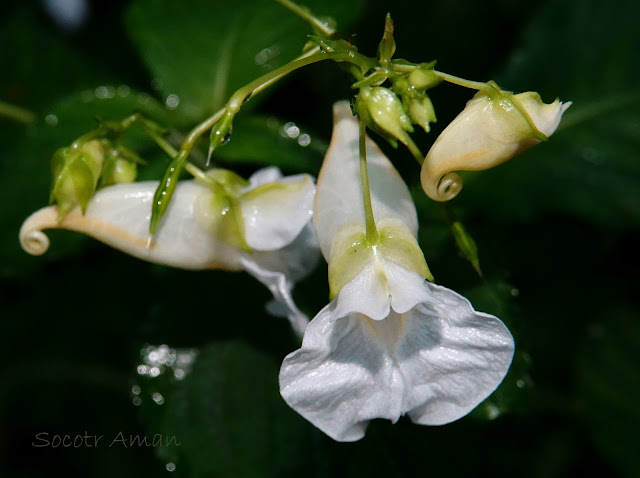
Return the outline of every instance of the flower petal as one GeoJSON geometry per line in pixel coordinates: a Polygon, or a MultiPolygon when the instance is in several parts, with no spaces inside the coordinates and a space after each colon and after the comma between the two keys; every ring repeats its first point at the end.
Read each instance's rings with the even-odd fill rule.
{"type": "Polygon", "coordinates": [[[336,303],[335,299],[311,321],[305,332],[302,347],[285,358],[279,375],[281,395],[290,406],[326,434],[338,441],[354,441],[362,438],[369,420],[379,417],[396,421],[400,415],[402,395],[396,386],[402,381],[384,353],[384,345],[377,340],[375,330],[371,325],[372,321],[359,314],[333,321],[336,303]]]}
{"type": "Polygon", "coordinates": [[[24,249],[29,253],[43,254],[48,249],[48,238],[41,231],[48,228],[66,229],[81,232],[130,255],[151,262],[187,269],[216,269],[237,270],[241,268],[239,260],[240,252],[237,248],[217,240],[199,223],[195,207],[197,196],[207,191],[206,187],[192,181],[185,181],[178,184],[171,203],[153,240],[149,234],[149,223],[153,198],[158,182],[142,182],[115,185],[99,190],[89,203],[85,215],[81,214],[80,208],[75,208],[58,223],[57,218],[57,207],[51,206],[37,211],[26,220],[20,231],[20,239],[24,249]]]}
{"type": "Polygon", "coordinates": [[[497,317],[475,311],[467,299],[447,288],[428,283],[432,296],[428,302],[424,302],[402,317],[405,327],[395,353],[399,365],[408,385],[403,404],[403,412],[408,413],[413,422],[426,425],[442,425],[456,420],[464,416],[491,394],[499,385],[508,371],[514,352],[513,338],[507,328],[497,317]]]}
{"type": "Polygon", "coordinates": [[[391,298],[391,306],[395,312],[402,314],[410,310],[420,303],[428,300],[430,295],[424,278],[415,272],[407,270],[406,268],[391,260],[384,260],[384,264],[385,276],[387,280],[388,294],[391,298]]]}
{"type": "Polygon", "coordinates": [[[274,296],[274,300],[267,304],[267,310],[273,315],[288,318],[295,332],[301,337],[309,321],[308,317],[298,309],[293,300],[291,292],[295,282],[307,276],[316,266],[320,256],[316,238],[312,227],[309,222],[296,239],[286,247],[275,251],[257,252],[250,254],[243,254],[240,260],[245,270],[269,289],[274,296]]]}
{"type": "MultiPolygon", "coordinates": [[[[241,199],[241,206],[244,225],[245,240],[252,249],[260,251],[280,249],[293,241],[300,233],[306,224],[310,222],[313,211],[313,199],[315,191],[314,181],[310,175],[300,174],[257,185],[244,194],[241,199]]],[[[262,175],[269,178],[257,178],[261,181],[265,179],[272,179],[273,174],[268,173],[274,168],[267,168],[262,175]]],[[[259,182],[254,176],[252,186],[259,182]]]]}
{"type": "Polygon", "coordinates": [[[448,289],[425,282],[429,298],[403,315],[392,311],[383,320],[375,321],[358,313],[338,318],[336,298],[307,325],[301,348],[285,357],[280,374],[281,394],[288,404],[322,431],[338,441],[353,441],[362,437],[368,421],[375,418],[386,418],[395,422],[401,414],[408,413],[413,421],[420,424],[437,425],[448,423],[464,416],[495,390],[506,374],[513,355],[513,339],[504,324],[494,316],[476,312],[465,298],[448,289]]]}
{"type": "MultiPolygon", "coordinates": [[[[331,143],[318,178],[314,211],[314,223],[323,255],[328,260],[333,239],[338,230],[345,224],[355,222],[364,224],[364,218],[359,165],[359,124],[350,111],[348,103],[343,101],[334,104],[334,127],[331,143]]],[[[417,218],[415,208],[407,187],[391,163],[373,141],[367,137],[367,159],[373,210],[376,222],[387,216],[399,217],[409,228],[415,237],[417,233],[417,218]]]]}
{"type": "Polygon", "coordinates": [[[374,258],[366,263],[355,277],[343,287],[335,299],[336,305],[334,315],[335,319],[355,313],[361,313],[375,320],[382,320],[390,313],[391,301],[383,261],[374,258]]]}

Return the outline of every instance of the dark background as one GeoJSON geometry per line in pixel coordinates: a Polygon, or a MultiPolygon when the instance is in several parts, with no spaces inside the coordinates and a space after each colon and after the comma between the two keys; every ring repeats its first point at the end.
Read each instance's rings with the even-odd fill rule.
{"type": "MultiPolygon", "coordinates": [[[[0,117],[0,345],[4,358],[0,367],[0,477],[70,476],[97,477],[160,476],[172,462],[175,476],[415,476],[640,476],[636,437],[640,428],[638,246],[640,239],[640,32],[640,2],[617,0],[486,1],[372,2],[310,1],[314,12],[334,15],[342,32],[368,56],[375,55],[387,10],[395,18],[397,55],[412,61],[438,60],[439,70],[478,81],[494,79],[506,90],[539,92],[545,101],[574,101],[552,139],[493,171],[466,174],[463,192],[447,207],[430,202],[420,190],[415,162],[405,150],[384,147],[413,190],[420,221],[420,243],[437,282],[467,295],[477,309],[499,315],[511,329],[518,343],[514,364],[499,390],[469,416],[444,427],[420,427],[403,418],[396,424],[373,421],[364,439],[354,444],[335,443],[287,408],[278,393],[277,374],[281,359],[298,346],[286,323],[263,312],[269,291],[243,273],[181,271],[144,263],[74,233],[53,231],[49,253],[36,259],[21,251],[17,238],[21,221],[48,201],[49,161],[53,152],[95,126],[95,116],[118,119],[138,109],[182,134],[221,106],[235,88],[297,56],[310,29],[275,2],[256,0],[232,2],[207,1],[139,0],[92,2],[86,21],[72,32],[57,25],[39,2],[4,2],[0,8],[0,100],[31,110],[37,119],[27,125],[0,117]],[[148,357],[148,346],[166,344],[177,354],[197,357],[183,380],[174,379],[174,367],[164,365],[155,379],[136,372],[148,357]],[[460,219],[477,243],[483,276],[479,276],[456,248],[448,224],[460,219]],[[97,448],[32,447],[36,435],[105,435],[97,448]],[[107,446],[119,434],[176,436],[181,447],[107,446]],[[264,65],[255,64],[255,55],[267,47],[274,56],[264,65]],[[174,111],[163,106],[170,93],[181,98],[174,111]]],[[[304,171],[317,174],[331,131],[331,103],[350,96],[349,78],[337,64],[322,63],[297,73],[249,102],[237,118],[231,142],[219,150],[218,162],[246,175],[265,164],[279,165],[285,173],[304,171]],[[313,139],[306,149],[279,135],[280,126],[292,120],[313,139]]],[[[424,151],[471,96],[471,91],[444,84],[431,93],[439,120],[430,136],[419,132],[414,137],[424,151]]],[[[328,301],[325,264],[295,289],[296,300],[311,317],[328,301]]],[[[158,178],[168,161],[143,135],[133,132],[127,140],[149,163],[139,177],[158,178]]]]}

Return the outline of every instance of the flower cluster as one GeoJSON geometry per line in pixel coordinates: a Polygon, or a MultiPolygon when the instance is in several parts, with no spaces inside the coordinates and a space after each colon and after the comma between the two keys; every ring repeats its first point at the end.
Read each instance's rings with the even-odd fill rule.
{"type": "MultiPolygon", "coordinates": [[[[393,92],[381,86],[361,86],[356,119],[346,101],[334,105],[334,132],[317,183],[307,174],[283,177],[277,168],[261,169],[247,180],[222,168],[199,173],[194,180],[177,182],[172,199],[153,235],[149,231],[158,182],[130,182],[136,174],[100,183],[99,178],[114,176],[104,165],[104,144],[92,139],[75,149],[62,150],[55,156],[52,199],[58,203],[35,212],[24,223],[19,234],[23,249],[35,255],[44,253],[50,244],[42,229],[56,228],[80,231],[140,259],[185,269],[245,270],[270,289],[274,297],[267,310],[287,318],[302,340],[301,347],[284,358],[279,378],[282,397],[291,407],[336,441],[360,440],[370,419],[385,418],[394,422],[406,413],[415,424],[444,425],[467,414],[498,387],[509,369],[515,346],[507,327],[496,317],[475,311],[466,298],[435,283],[417,241],[418,221],[410,191],[387,157],[365,133],[365,124],[391,138],[412,145],[406,133],[414,122],[427,131],[436,117],[425,90],[439,81],[429,64],[394,82],[393,92]],[[310,322],[292,300],[292,286],[314,268],[321,252],[328,264],[330,301],[310,322]]],[[[421,180],[425,192],[435,200],[451,199],[461,186],[454,171],[486,169],[504,161],[554,133],[568,104],[544,105],[536,93],[514,95],[489,82],[437,139],[423,162],[421,180]]],[[[385,56],[393,54],[392,43],[387,42],[385,56]]]]}

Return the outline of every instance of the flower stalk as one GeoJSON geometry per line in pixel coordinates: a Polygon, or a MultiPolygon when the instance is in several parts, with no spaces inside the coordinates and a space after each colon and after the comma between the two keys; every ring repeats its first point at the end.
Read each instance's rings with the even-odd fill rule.
{"type": "Polygon", "coordinates": [[[369,244],[376,244],[379,238],[372,207],[366,153],[366,124],[361,120],[359,120],[359,138],[360,174],[362,193],[365,221],[365,235],[366,239],[369,244]]]}

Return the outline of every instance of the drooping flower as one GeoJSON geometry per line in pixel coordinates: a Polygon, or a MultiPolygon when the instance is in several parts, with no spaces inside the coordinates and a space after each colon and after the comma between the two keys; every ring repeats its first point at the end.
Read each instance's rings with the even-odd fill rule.
{"type": "Polygon", "coordinates": [[[491,90],[480,91],[469,101],[464,109],[443,131],[436,140],[425,158],[421,172],[421,183],[426,194],[432,199],[438,201],[447,201],[456,196],[462,187],[462,180],[455,171],[476,171],[488,169],[505,162],[534,145],[546,140],[557,129],[563,114],[572,102],[563,103],[556,99],[552,104],[544,104],[537,93],[531,92],[516,94],[500,90],[494,83],[490,82],[491,90]]]}
{"type": "Polygon", "coordinates": [[[49,240],[42,230],[53,228],[73,230],[89,235],[113,247],[143,260],[185,269],[198,270],[202,269],[245,270],[269,288],[276,301],[268,306],[270,312],[288,317],[296,331],[301,335],[309,319],[293,303],[291,295],[293,283],[306,275],[314,266],[318,257],[316,240],[310,223],[315,186],[312,177],[303,174],[283,178],[277,168],[266,168],[257,172],[247,181],[226,170],[213,170],[210,175],[216,184],[215,188],[197,181],[183,181],[178,184],[173,199],[157,232],[152,238],[149,234],[149,224],[154,193],[158,185],[158,181],[140,182],[110,186],[97,191],[88,204],[84,215],[78,206],[59,221],[57,206],[49,206],[35,212],[23,224],[19,234],[22,247],[31,254],[40,255],[48,250],[49,240]]]}
{"type": "Polygon", "coordinates": [[[511,362],[514,346],[510,333],[497,317],[475,311],[465,298],[450,290],[426,281],[429,273],[416,240],[417,226],[416,211],[406,186],[389,161],[368,137],[366,143],[372,206],[379,237],[374,241],[367,240],[359,175],[358,126],[345,102],[334,106],[334,134],[318,180],[314,212],[314,223],[322,252],[329,263],[330,286],[335,298],[307,325],[301,348],[285,357],[280,374],[281,395],[291,407],[335,440],[352,441],[362,438],[369,420],[384,417],[394,422],[405,413],[416,423],[428,425],[445,424],[466,415],[500,384],[511,362]]]}

